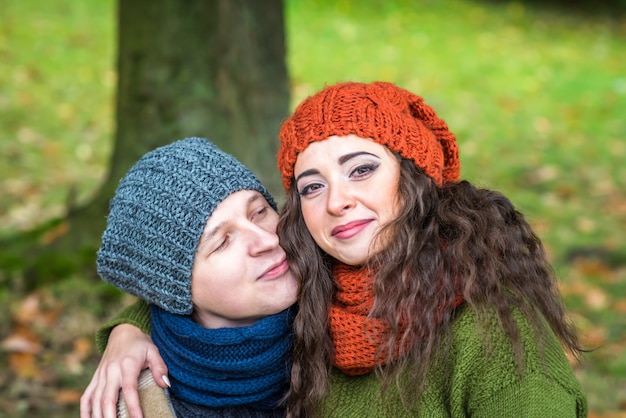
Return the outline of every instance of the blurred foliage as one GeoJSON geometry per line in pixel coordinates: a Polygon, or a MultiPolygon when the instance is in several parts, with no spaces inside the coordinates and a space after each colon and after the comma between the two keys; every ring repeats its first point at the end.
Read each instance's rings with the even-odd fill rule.
{"type": "MultiPolygon", "coordinates": [[[[566,14],[572,14],[604,16],[623,16],[626,12],[626,0],[601,0],[597,1],[581,0],[518,0],[521,4],[542,9],[548,8],[566,14]]],[[[486,0],[499,4],[506,3],[506,1],[500,0],[486,0]]]]}
{"type": "MultiPolygon", "coordinates": [[[[524,1],[434,0],[287,0],[286,7],[289,64],[294,105],[326,84],[347,80],[389,80],[423,96],[458,135],[465,179],[504,192],[527,215],[553,258],[567,305],[588,346],[597,348],[574,368],[589,396],[592,417],[624,416],[626,409],[626,249],[626,117],[626,21],[620,13],[588,13],[580,3],[524,1]]],[[[82,2],[67,0],[48,2],[0,0],[0,156],[0,237],[5,239],[0,255],[0,293],[0,369],[0,416],[77,416],[77,399],[93,373],[98,357],[90,343],[96,326],[130,300],[109,286],[88,277],[93,271],[73,271],[82,265],[80,254],[47,256],[48,273],[67,279],[32,292],[20,267],[25,254],[20,250],[32,242],[45,243],[64,232],[62,215],[88,199],[104,176],[110,152],[113,125],[115,1],[82,2]]],[[[610,2],[593,2],[597,9],[610,2]]]]}

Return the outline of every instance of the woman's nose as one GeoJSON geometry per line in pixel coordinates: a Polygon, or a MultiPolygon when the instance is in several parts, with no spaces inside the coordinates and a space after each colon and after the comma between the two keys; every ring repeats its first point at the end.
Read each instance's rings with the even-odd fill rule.
{"type": "Polygon", "coordinates": [[[346,210],[354,206],[354,200],[352,195],[350,192],[350,186],[339,182],[329,186],[327,208],[328,212],[334,215],[339,216],[346,210]]]}

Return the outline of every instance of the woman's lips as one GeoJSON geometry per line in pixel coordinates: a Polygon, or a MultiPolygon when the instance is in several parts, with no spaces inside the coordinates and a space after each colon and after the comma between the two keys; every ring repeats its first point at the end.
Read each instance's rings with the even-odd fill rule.
{"type": "Polygon", "coordinates": [[[364,219],[360,220],[354,221],[336,227],[332,229],[331,234],[334,238],[341,239],[348,239],[356,235],[368,226],[372,221],[372,219],[364,219]]]}

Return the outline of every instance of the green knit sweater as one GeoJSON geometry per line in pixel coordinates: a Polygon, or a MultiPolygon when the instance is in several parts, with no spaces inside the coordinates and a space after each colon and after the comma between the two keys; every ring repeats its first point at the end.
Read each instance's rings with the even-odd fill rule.
{"type": "MultiPolygon", "coordinates": [[[[449,351],[430,372],[425,392],[417,403],[408,401],[408,408],[401,402],[393,385],[383,398],[379,378],[373,373],[358,377],[349,377],[337,370],[332,371],[329,394],[324,406],[324,417],[429,417],[530,417],[587,417],[586,398],[572,370],[556,337],[550,333],[544,341],[542,349],[538,346],[530,325],[520,313],[516,311],[516,318],[520,331],[523,348],[523,362],[521,372],[517,368],[515,357],[507,338],[497,325],[496,319],[482,328],[478,327],[476,316],[468,307],[460,311],[452,326],[452,343],[449,351]]],[[[125,310],[99,330],[97,336],[97,346],[103,352],[112,326],[122,323],[130,323],[139,327],[145,332],[150,333],[150,314],[147,304],[140,301],[125,310]]]]}

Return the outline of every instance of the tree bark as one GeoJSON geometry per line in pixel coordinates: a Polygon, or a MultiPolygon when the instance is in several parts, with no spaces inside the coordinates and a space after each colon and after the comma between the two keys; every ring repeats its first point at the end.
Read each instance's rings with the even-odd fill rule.
{"type": "MultiPolygon", "coordinates": [[[[100,189],[90,203],[69,213],[64,224],[67,231],[46,252],[83,254],[81,264],[92,265],[106,222],[109,201],[123,175],[143,154],[155,148],[189,136],[207,137],[224,150],[235,155],[255,172],[280,201],[282,190],[275,162],[279,124],[289,111],[289,87],[285,56],[283,0],[124,0],[118,2],[118,35],[116,119],[117,127],[108,174],[100,189]]],[[[31,271],[31,276],[49,275],[46,264],[51,257],[44,257],[47,261],[31,271]]]]}

